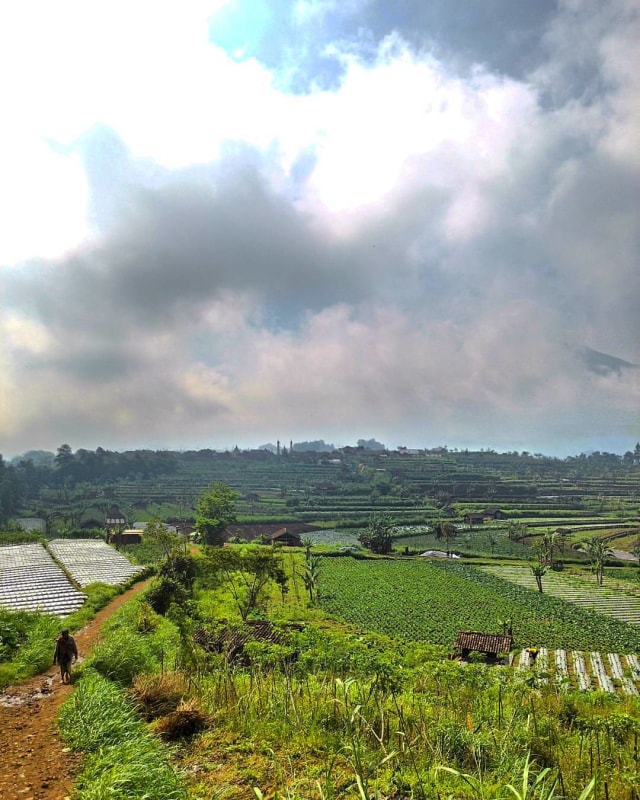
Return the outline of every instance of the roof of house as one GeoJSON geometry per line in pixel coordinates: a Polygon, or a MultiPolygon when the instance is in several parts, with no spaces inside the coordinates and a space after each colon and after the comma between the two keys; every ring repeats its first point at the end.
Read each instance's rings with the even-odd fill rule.
{"type": "Polygon", "coordinates": [[[301,537],[298,533],[291,531],[286,527],[285,527],[276,531],[270,535],[270,539],[274,541],[285,538],[289,539],[293,539],[301,541],[301,537]]]}
{"type": "Polygon", "coordinates": [[[498,634],[488,634],[479,632],[467,631],[460,631],[457,636],[455,646],[456,650],[465,650],[489,653],[503,653],[508,652],[512,649],[513,643],[513,639],[511,636],[498,634]]]}

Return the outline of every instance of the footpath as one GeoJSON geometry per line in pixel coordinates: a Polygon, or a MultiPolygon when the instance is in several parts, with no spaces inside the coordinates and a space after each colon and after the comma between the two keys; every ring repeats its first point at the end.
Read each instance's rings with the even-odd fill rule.
{"type": "MultiPolygon", "coordinates": [[[[73,691],[73,684],[62,685],[58,667],[52,666],[49,670],[16,686],[9,687],[0,694],[0,800],[63,800],[71,795],[76,777],[81,767],[80,756],[72,752],[60,739],[57,727],[57,715],[60,707],[73,691]]],[[[80,659],[86,658],[94,645],[100,638],[103,623],[123,605],[149,585],[149,580],[137,584],[115,599],[103,609],[82,629],[73,635],[78,645],[80,659]]],[[[51,642],[52,656],[55,642],[51,642]]]]}

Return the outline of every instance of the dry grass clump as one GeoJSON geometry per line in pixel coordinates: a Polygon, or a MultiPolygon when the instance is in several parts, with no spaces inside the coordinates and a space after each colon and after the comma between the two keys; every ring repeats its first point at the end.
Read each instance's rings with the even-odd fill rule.
{"type": "Polygon", "coordinates": [[[139,706],[143,716],[149,721],[165,716],[176,710],[185,696],[187,690],[185,677],[181,673],[172,672],[168,673],[148,675],[137,675],[130,689],[129,693],[139,706]]]}
{"type": "Polygon", "coordinates": [[[192,737],[203,730],[208,724],[207,716],[197,706],[193,701],[181,703],[175,710],[158,720],[155,726],[156,733],[163,739],[169,741],[192,737]]]}

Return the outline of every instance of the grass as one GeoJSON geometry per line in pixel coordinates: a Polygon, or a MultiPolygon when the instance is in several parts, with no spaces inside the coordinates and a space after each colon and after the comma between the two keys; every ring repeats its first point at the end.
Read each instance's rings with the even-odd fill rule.
{"type": "Polygon", "coordinates": [[[77,782],[75,798],[81,800],[184,800],[188,795],[179,777],[169,764],[165,750],[139,718],[132,704],[125,699],[115,685],[93,671],[86,669],[71,698],[62,707],[59,720],[62,737],[75,749],[85,752],[84,768],[77,782]]]}
{"type": "MultiPolygon", "coordinates": [[[[292,633],[288,644],[248,648],[243,666],[216,654],[193,653],[188,674],[172,671],[183,664],[178,628],[170,620],[157,617],[137,599],[118,612],[105,635],[108,649],[81,669],[78,689],[60,722],[71,745],[87,754],[78,787],[78,800],[147,797],[240,800],[258,796],[274,800],[387,800],[401,798],[550,798],[551,785],[564,797],[587,797],[597,781],[597,797],[629,799],[639,767],[634,741],[640,730],[640,700],[633,698],[565,693],[561,686],[537,684],[529,672],[447,661],[444,649],[330,626],[315,609],[301,631],[292,633]],[[135,674],[139,660],[144,675],[135,675],[131,691],[153,721],[146,725],[120,686],[95,671],[96,664],[121,664],[116,645],[129,654],[132,640],[139,639],[146,657],[133,654],[126,674],[135,674]],[[172,756],[174,768],[166,766],[170,754],[153,736],[152,732],[182,737],[172,756]]],[[[201,590],[190,612],[203,614],[214,605],[224,614],[225,602],[216,589],[201,590]]],[[[282,607],[282,600],[274,597],[268,606],[270,614],[282,607]]],[[[292,576],[298,554],[286,559],[292,576]]],[[[294,602],[302,612],[303,596],[294,602]]]]}

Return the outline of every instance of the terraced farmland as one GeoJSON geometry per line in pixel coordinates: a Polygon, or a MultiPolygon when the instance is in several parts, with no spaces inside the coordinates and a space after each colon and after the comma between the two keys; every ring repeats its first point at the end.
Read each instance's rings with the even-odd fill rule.
{"type": "Polygon", "coordinates": [[[43,546],[38,543],[0,547],[0,605],[15,611],[22,610],[39,611],[60,616],[64,616],[83,606],[87,596],[76,589],[62,570],[43,546]]]}
{"type": "Polygon", "coordinates": [[[640,650],[640,629],[636,626],[584,609],[548,594],[540,594],[466,564],[449,560],[433,563],[416,558],[408,560],[359,560],[347,558],[322,558],[320,579],[321,605],[328,612],[358,627],[411,641],[426,641],[452,647],[459,629],[500,633],[502,621],[510,618],[517,647],[542,647],[581,651],[636,652],[640,650]]]}
{"type": "Polygon", "coordinates": [[[38,610],[63,617],[81,607],[87,596],[75,587],[59,564],[61,564],[78,586],[83,587],[96,582],[117,585],[124,583],[143,568],[132,565],[124,556],[102,541],[94,540],[54,540],[49,545],[50,552],[41,544],[12,545],[0,547],[0,606],[15,610],[38,610]]]}
{"type": "Polygon", "coordinates": [[[127,558],[101,540],[54,540],[49,543],[49,550],[53,555],[65,568],[79,586],[83,587],[95,582],[99,582],[111,585],[119,585],[124,583],[144,568],[138,566],[134,566],[127,558]]]}
{"type": "Polygon", "coordinates": [[[531,666],[528,650],[524,649],[516,655],[512,662],[519,672],[525,671],[534,676],[541,683],[554,683],[568,690],[593,691],[601,691],[609,693],[618,693],[633,696],[640,696],[638,688],[640,684],[640,662],[635,654],[622,655],[614,653],[609,653],[554,650],[540,648],[535,665],[531,666]]]}
{"type": "MultiPolygon", "coordinates": [[[[640,590],[618,581],[606,580],[603,586],[598,585],[594,577],[590,578],[549,571],[543,578],[543,592],[585,609],[607,615],[626,623],[640,625],[640,590]]],[[[481,568],[485,572],[524,587],[537,591],[535,579],[530,569],[526,567],[495,565],[488,565],[481,568]]]]}

